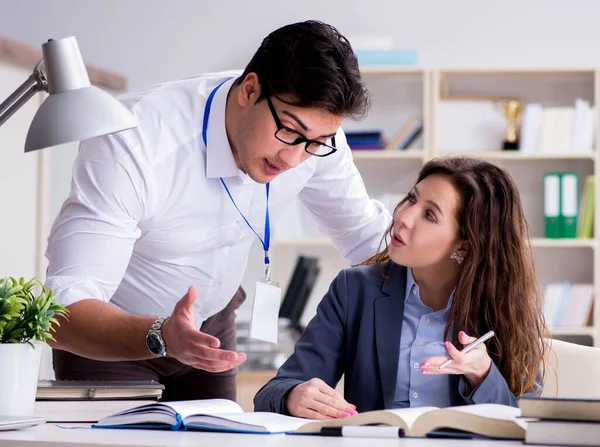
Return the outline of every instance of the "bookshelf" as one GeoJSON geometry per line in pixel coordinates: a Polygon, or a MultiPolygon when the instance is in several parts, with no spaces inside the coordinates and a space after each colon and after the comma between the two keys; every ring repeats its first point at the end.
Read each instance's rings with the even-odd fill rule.
{"type": "MultiPolygon", "coordinates": [[[[371,196],[376,198],[407,192],[424,163],[435,157],[449,155],[466,155],[486,159],[507,169],[517,182],[530,228],[530,234],[540,288],[543,294],[548,283],[562,281],[585,282],[594,284],[594,310],[600,306],[598,291],[600,284],[600,252],[597,248],[600,231],[600,219],[594,218],[594,239],[548,239],[544,237],[543,194],[543,173],[549,171],[575,171],[579,177],[579,198],[587,175],[596,175],[600,160],[597,144],[590,152],[572,152],[561,150],[527,153],[512,151],[493,150],[493,143],[475,147],[445,146],[448,121],[444,109],[447,101],[478,98],[519,98],[525,103],[539,103],[546,107],[572,106],[576,98],[587,100],[593,105],[600,104],[600,69],[583,67],[567,68],[453,68],[433,69],[382,67],[363,67],[361,71],[372,95],[372,113],[364,122],[343,124],[344,130],[381,129],[389,139],[411,115],[420,114],[423,118],[423,135],[409,150],[355,150],[352,155],[371,196]]],[[[303,318],[307,322],[313,316],[316,306],[339,270],[348,266],[328,240],[308,223],[308,230],[302,235],[285,234],[278,238],[276,226],[274,230],[275,261],[280,283],[284,289],[297,255],[308,254],[321,257],[322,270],[303,318]]],[[[583,338],[595,346],[600,346],[600,312],[593,311],[592,325],[582,327],[559,326],[551,329],[553,336],[583,338]]],[[[595,136],[600,135],[600,121],[596,115],[593,122],[595,136]]],[[[599,209],[600,192],[596,181],[595,209],[599,209]]]]}

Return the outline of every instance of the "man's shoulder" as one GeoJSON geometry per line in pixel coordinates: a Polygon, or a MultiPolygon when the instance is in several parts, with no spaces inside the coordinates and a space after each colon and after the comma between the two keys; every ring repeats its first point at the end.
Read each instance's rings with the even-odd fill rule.
{"type": "Polygon", "coordinates": [[[163,106],[171,103],[181,105],[186,105],[181,103],[181,98],[188,98],[187,104],[192,104],[195,102],[205,103],[206,99],[214,87],[226,80],[237,77],[241,74],[241,70],[232,70],[228,71],[195,74],[190,76],[158,83],[145,88],[125,93],[118,97],[119,101],[132,110],[134,113],[149,110],[155,109],[155,111],[165,113],[163,106]],[[157,104],[161,106],[156,108],[157,104]]]}
{"type": "Polygon", "coordinates": [[[212,89],[224,81],[235,77],[238,71],[228,71],[216,73],[206,73],[166,82],[143,89],[124,94],[117,99],[132,112],[138,124],[136,128],[120,133],[122,137],[136,157],[142,159],[147,166],[154,166],[170,154],[188,144],[198,145],[199,141],[206,100],[212,89]]]}

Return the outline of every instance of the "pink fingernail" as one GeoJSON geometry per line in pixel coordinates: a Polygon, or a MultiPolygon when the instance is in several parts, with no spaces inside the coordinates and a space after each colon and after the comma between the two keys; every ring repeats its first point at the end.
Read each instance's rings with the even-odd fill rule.
{"type": "Polygon", "coordinates": [[[354,409],[351,413],[352,416],[358,415],[358,412],[355,410],[354,409]]]}
{"type": "Polygon", "coordinates": [[[448,349],[450,343],[447,341],[445,341],[444,344],[445,348],[448,349]]]}
{"type": "Polygon", "coordinates": [[[342,417],[345,418],[349,417],[350,416],[352,415],[349,413],[344,412],[343,414],[342,412],[342,417]]]}

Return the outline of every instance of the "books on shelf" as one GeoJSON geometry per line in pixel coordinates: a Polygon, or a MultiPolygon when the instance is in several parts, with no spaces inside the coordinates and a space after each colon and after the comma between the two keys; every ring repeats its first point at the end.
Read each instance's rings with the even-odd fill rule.
{"type": "Polygon", "coordinates": [[[593,284],[581,283],[572,283],[568,281],[557,283],[549,283],[545,288],[543,311],[546,323],[550,328],[563,326],[572,327],[582,327],[586,326],[591,322],[591,318],[594,298],[594,288],[593,284]]]}
{"type": "Polygon", "coordinates": [[[512,407],[493,404],[485,404],[444,408],[428,407],[373,411],[361,413],[347,418],[323,421],[315,421],[272,413],[254,412],[244,412],[236,403],[222,399],[161,403],[136,407],[101,419],[93,428],[125,428],[222,431],[270,434],[274,433],[319,434],[322,427],[335,427],[357,425],[387,425],[404,429],[407,436],[418,437],[428,436],[435,432],[437,436],[443,436],[445,430],[459,431],[465,434],[497,438],[524,439],[525,431],[525,422],[518,419],[521,410],[512,407]]]}
{"type": "Polygon", "coordinates": [[[536,419],[527,422],[525,444],[597,446],[600,438],[600,400],[594,399],[550,398],[522,398],[518,401],[522,417],[536,419]]]}
{"type": "Polygon", "coordinates": [[[423,120],[421,116],[413,116],[407,120],[397,133],[387,142],[386,149],[391,150],[396,150],[394,149],[403,150],[408,149],[422,133],[423,129],[423,120]]]}
{"type": "Polygon", "coordinates": [[[388,140],[385,138],[382,130],[349,130],[345,131],[346,139],[348,144],[352,150],[378,149],[397,150],[402,150],[409,149],[417,140],[423,131],[423,120],[421,116],[413,116],[407,120],[397,132],[388,140]]]}
{"type": "Polygon", "coordinates": [[[590,105],[589,101],[577,98],[573,107],[550,107],[535,103],[526,104],[522,114],[520,130],[520,151],[524,153],[571,153],[575,154],[590,153],[594,150],[595,126],[595,118],[596,112],[595,107],[590,105]]]}
{"type": "Polygon", "coordinates": [[[383,137],[382,131],[378,130],[361,130],[349,131],[351,130],[345,132],[347,142],[352,150],[380,149],[384,149],[385,143],[383,137]]]}

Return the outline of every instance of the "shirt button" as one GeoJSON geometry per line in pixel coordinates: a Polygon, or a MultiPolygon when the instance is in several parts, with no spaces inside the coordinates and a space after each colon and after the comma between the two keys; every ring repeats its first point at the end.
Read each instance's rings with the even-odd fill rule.
{"type": "Polygon", "coordinates": [[[417,397],[418,399],[418,394],[417,392],[413,392],[412,397],[416,399],[417,397]]]}
{"type": "Polygon", "coordinates": [[[424,341],[419,340],[418,342],[417,342],[419,346],[423,346],[424,345],[424,341]]]}
{"type": "Polygon", "coordinates": [[[418,369],[419,367],[419,363],[417,362],[415,362],[413,366],[415,368],[413,369],[418,369]]]}
{"type": "Polygon", "coordinates": [[[413,287],[412,290],[412,294],[415,295],[417,294],[417,289],[413,287]]]}
{"type": "Polygon", "coordinates": [[[429,324],[431,321],[431,320],[428,316],[426,319],[425,317],[425,322],[429,324]]]}

